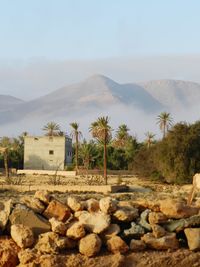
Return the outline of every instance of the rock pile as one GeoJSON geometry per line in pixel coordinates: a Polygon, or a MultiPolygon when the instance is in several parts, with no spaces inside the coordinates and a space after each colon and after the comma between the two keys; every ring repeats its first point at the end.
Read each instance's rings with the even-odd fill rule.
{"type": "Polygon", "coordinates": [[[21,199],[20,203],[14,203],[10,200],[4,203],[0,203],[0,267],[6,266],[13,267],[38,266],[43,261],[47,259],[47,255],[63,255],[72,248],[88,257],[92,257],[98,254],[102,248],[106,249],[112,253],[119,253],[123,254],[129,251],[141,251],[147,248],[158,250],[176,249],[182,244],[179,241],[180,233],[187,243],[190,250],[200,250],[200,221],[199,208],[187,205],[183,202],[172,200],[165,200],[158,203],[137,202],[139,203],[117,201],[109,197],[105,197],[98,201],[94,199],[83,201],[74,197],[68,197],[66,203],[62,203],[53,197],[46,191],[37,191],[33,197],[25,197],[21,199]]]}

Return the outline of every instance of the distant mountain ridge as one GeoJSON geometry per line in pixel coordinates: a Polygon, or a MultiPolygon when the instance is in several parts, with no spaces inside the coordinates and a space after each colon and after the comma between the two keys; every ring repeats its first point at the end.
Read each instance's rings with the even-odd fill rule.
{"type": "Polygon", "coordinates": [[[82,82],[66,86],[56,90],[42,97],[26,102],[16,98],[9,96],[0,95],[0,125],[3,127],[18,122],[23,121],[23,123],[32,122],[37,126],[41,128],[41,121],[57,120],[59,118],[66,118],[69,116],[75,116],[79,121],[79,116],[86,116],[89,114],[100,114],[102,110],[111,109],[111,108],[120,106],[129,107],[147,114],[155,114],[165,110],[168,111],[179,108],[180,109],[189,108],[192,106],[199,104],[200,96],[200,84],[178,80],[158,80],[140,83],[133,83],[121,84],[103,75],[93,75],[82,82]]]}

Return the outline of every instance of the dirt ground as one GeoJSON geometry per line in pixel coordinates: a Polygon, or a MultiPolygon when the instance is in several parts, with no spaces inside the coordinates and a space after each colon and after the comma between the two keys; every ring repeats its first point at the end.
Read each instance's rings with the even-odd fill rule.
{"type": "MultiPolygon", "coordinates": [[[[200,266],[200,252],[192,252],[186,248],[182,248],[175,251],[159,251],[147,250],[143,252],[139,252],[129,253],[124,256],[122,255],[112,255],[105,252],[94,258],[88,258],[76,253],[75,254],[71,253],[63,258],[60,262],[65,262],[66,265],[55,265],[54,267],[58,266],[79,267],[121,267],[119,266],[128,267],[163,267],[167,266],[176,267],[195,267],[200,266]]],[[[138,200],[142,199],[151,200],[158,200],[166,198],[173,198],[186,200],[191,189],[191,185],[185,185],[181,186],[156,183],[148,180],[140,179],[136,177],[113,177],[109,177],[109,184],[116,184],[123,183],[129,186],[129,191],[125,192],[110,194],[110,195],[118,200],[138,200]]],[[[2,202],[3,201],[11,198],[18,202],[23,195],[34,195],[33,191],[22,193],[15,191],[5,190],[0,188],[0,197],[2,202]]],[[[92,184],[97,184],[99,178],[95,177],[78,177],[74,178],[61,178],[61,183],[70,185],[81,184],[85,184],[88,179],[92,179],[92,184]]],[[[50,178],[45,176],[43,177],[33,176],[31,177],[22,177],[23,181],[23,184],[39,184],[47,184],[47,190],[50,178]]],[[[83,200],[91,198],[99,199],[106,195],[86,192],[74,194],[72,195],[78,195],[83,200]]],[[[70,193],[53,192],[53,195],[58,199],[65,202],[70,193]]],[[[0,184],[5,183],[5,177],[0,177],[0,184]]],[[[196,197],[197,201],[200,197],[200,193],[197,192],[196,197]]]]}

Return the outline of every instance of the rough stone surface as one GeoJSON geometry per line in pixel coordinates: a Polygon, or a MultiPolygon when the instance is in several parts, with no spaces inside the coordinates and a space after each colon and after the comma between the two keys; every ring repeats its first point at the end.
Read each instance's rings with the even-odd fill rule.
{"type": "Polygon", "coordinates": [[[160,201],[160,208],[161,212],[167,216],[169,218],[179,219],[182,218],[187,218],[194,215],[198,214],[199,210],[199,208],[186,205],[184,202],[176,201],[172,199],[165,199],[167,200],[160,201]]]}
{"type": "Polygon", "coordinates": [[[178,248],[179,244],[177,238],[176,240],[176,235],[175,233],[171,233],[164,236],[160,238],[155,238],[152,233],[146,233],[141,239],[145,242],[147,246],[153,249],[159,250],[176,249],[178,248]]]}
{"type": "Polygon", "coordinates": [[[108,214],[111,214],[117,210],[117,204],[116,200],[114,200],[110,197],[104,197],[106,198],[102,198],[99,202],[99,206],[101,211],[108,214]]]}
{"type": "Polygon", "coordinates": [[[200,250],[200,228],[186,228],[184,231],[185,234],[187,239],[188,245],[190,250],[200,250]]]}
{"type": "Polygon", "coordinates": [[[73,197],[68,197],[67,202],[68,208],[69,206],[71,210],[74,211],[74,212],[83,210],[83,205],[80,199],[76,197],[77,198],[73,197]]]}
{"type": "Polygon", "coordinates": [[[152,229],[152,232],[154,236],[154,237],[158,238],[163,237],[166,233],[165,229],[159,225],[157,224],[153,224],[151,225],[152,229]]]}
{"type": "Polygon", "coordinates": [[[14,209],[9,218],[11,225],[16,224],[21,224],[25,226],[28,226],[31,230],[32,228],[33,233],[36,235],[46,232],[48,232],[50,229],[50,223],[45,219],[41,216],[36,214],[31,210],[27,209],[25,209],[20,206],[20,207],[14,209]]]}
{"type": "Polygon", "coordinates": [[[99,201],[98,201],[95,199],[90,199],[86,201],[86,207],[89,212],[98,212],[100,208],[99,207],[99,201]]]}
{"type": "Polygon", "coordinates": [[[54,218],[49,219],[49,223],[50,221],[52,231],[61,235],[65,235],[67,230],[67,225],[64,223],[60,221],[59,221],[53,217],[54,218]]]}
{"type": "Polygon", "coordinates": [[[105,232],[102,232],[100,236],[103,241],[105,242],[114,236],[118,235],[120,232],[120,226],[116,224],[110,224],[110,225],[107,230],[103,231],[105,232]]]}
{"type": "Polygon", "coordinates": [[[165,215],[161,212],[150,212],[149,215],[148,219],[150,224],[161,224],[167,222],[168,219],[166,215],[165,215]]]}
{"type": "Polygon", "coordinates": [[[142,226],[137,224],[134,222],[131,223],[131,228],[127,229],[126,228],[123,232],[124,237],[133,238],[138,238],[144,235],[145,234],[145,230],[142,226]]]}
{"type": "Polygon", "coordinates": [[[110,220],[111,220],[109,215],[101,212],[91,213],[90,213],[86,211],[83,211],[78,214],[78,218],[79,222],[83,224],[86,230],[87,230],[90,232],[92,232],[98,234],[102,232],[108,228],[110,224],[110,220]]]}
{"type": "Polygon", "coordinates": [[[186,228],[193,226],[195,226],[200,225],[200,215],[195,215],[189,218],[176,220],[169,221],[168,223],[167,223],[163,225],[166,230],[170,232],[179,232],[185,229],[186,228]]]}
{"type": "Polygon", "coordinates": [[[85,230],[84,225],[79,222],[75,222],[70,228],[69,227],[66,234],[67,236],[68,237],[74,240],[78,240],[84,237],[86,233],[85,230]]]}
{"type": "Polygon", "coordinates": [[[4,230],[7,224],[9,216],[11,211],[12,205],[12,201],[11,199],[3,203],[0,203],[0,229],[3,230],[4,230]]]}
{"type": "Polygon", "coordinates": [[[59,235],[55,233],[51,232],[48,232],[40,235],[37,243],[35,247],[40,253],[46,253],[53,254],[58,253],[59,249],[59,244],[58,246],[59,239],[59,235]]]}
{"type": "Polygon", "coordinates": [[[144,199],[140,199],[132,202],[134,206],[135,205],[137,206],[139,210],[142,210],[149,209],[155,212],[159,212],[160,210],[160,203],[157,202],[159,201],[154,200],[156,201],[146,199],[142,198],[144,199]]]}
{"type": "Polygon", "coordinates": [[[41,213],[45,210],[45,206],[39,199],[28,196],[24,196],[26,197],[22,197],[20,201],[26,205],[28,207],[34,211],[34,212],[42,214],[41,213]]]}
{"type": "Polygon", "coordinates": [[[17,266],[18,262],[18,253],[20,249],[19,248],[17,245],[11,238],[7,237],[0,237],[0,267],[13,267],[17,266]]]}
{"type": "Polygon", "coordinates": [[[37,251],[33,249],[29,249],[29,248],[27,249],[22,250],[24,249],[22,249],[19,251],[18,256],[20,263],[21,264],[25,264],[33,262],[37,257],[36,255],[37,251]]]}
{"type": "Polygon", "coordinates": [[[47,218],[49,219],[53,217],[60,221],[66,221],[71,215],[71,213],[68,207],[62,203],[56,200],[52,200],[49,204],[47,208],[44,212],[43,215],[47,218]]]}
{"type": "Polygon", "coordinates": [[[112,238],[107,241],[107,246],[108,250],[115,254],[115,253],[119,253],[123,254],[127,252],[129,249],[128,245],[125,242],[125,241],[118,236],[113,236],[112,238]]]}
{"type": "Polygon", "coordinates": [[[130,247],[129,245],[131,251],[136,251],[134,252],[141,251],[145,250],[146,246],[145,242],[142,240],[138,240],[132,239],[130,243],[130,247]]]}
{"type": "Polygon", "coordinates": [[[32,230],[28,227],[21,224],[11,225],[11,236],[12,238],[20,248],[30,248],[34,243],[34,235],[32,230]]]}
{"type": "Polygon", "coordinates": [[[48,191],[42,190],[40,191],[36,191],[34,197],[34,198],[39,199],[39,200],[47,205],[48,205],[51,199],[50,193],[48,191]]]}
{"type": "Polygon", "coordinates": [[[138,209],[130,207],[129,207],[125,206],[127,207],[122,207],[120,208],[112,215],[114,220],[119,221],[126,222],[130,222],[135,219],[139,216],[138,213],[138,209]]]}
{"type": "Polygon", "coordinates": [[[138,221],[139,224],[148,231],[151,231],[151,226],[148,222],[148,218],[150,211],[151,210],[147,209],[141,213],[140,218],[138,221]]]}
{"type": "Polygon", "coordinates": [[[101,248],[102,243],[100,238],[95,234],[94,233],[86,236],[81,239],[79,245],[79,251],[80,253],[89,257],[94,256],[98,254],[101,248]]]}

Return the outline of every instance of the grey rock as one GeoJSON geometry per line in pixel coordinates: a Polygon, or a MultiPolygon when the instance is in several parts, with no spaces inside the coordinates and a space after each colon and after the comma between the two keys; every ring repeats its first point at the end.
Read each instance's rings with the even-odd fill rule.
{"type": "Polygon", "coordinates": [[[151,211],[152,210],[147,209],[141,213],[140,218],[138,221],[139,226],[140,225],[148,231],[151,231],[152,229],[151,225],[148,223],[148,217],[151,211]]]}
{"type": "Polygon", "coordinates": [[[131,223],[131,228],[127,229],[126,228],[123,232],[123,236],[125,237],[132,238],[138,238],[144,235],[145,233],[145,229],[140,225],[138,225],[134,222],[131,223]]]}

